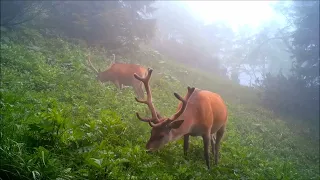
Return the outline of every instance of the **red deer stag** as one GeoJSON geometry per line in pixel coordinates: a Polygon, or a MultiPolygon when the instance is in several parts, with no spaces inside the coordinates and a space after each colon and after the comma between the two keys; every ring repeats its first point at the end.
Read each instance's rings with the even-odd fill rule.
{"type": "MultiPolygon", "coordinates": [[[[134,72],[140,76],[146,76],[147,74],[147,69],[141,66],[134,64],[119,63],[115,63],[115,60],[107,69],[107,70],[101,72],[99,68],[99,71],[92,65],[89,53],[88,60],[90,66],[97,74],[97,78],[101,83],[110,81],[114,83],[117,88],[122,89],[123,85],[128,86],[132,86],[134,90],[134,91],[138,97],[143,98],[144,96],[143,86],[141,82],[133,77],[134,72]]],[[[115,55],[113,55],[114,57],[114,61],[115,59],[115,55]]]]}
{"type": "Polygon", "coordinates": [[[202,136],[204,147],[204,155],[207,167],[210,169],[209,156],[209,142],[211,142],[212,150],[213,156],[214,154],[215,165],[218,165],[220,142],[225,131],[227,120],[227,108],[223,100],[218,94],[203,90],[188,87],[188,91],[185,97],[183,98],[175,92],[174,95],[181,102],[178,107],[178,111],[169,118],[167,117],[162,117],[157,111],[152,102],[152,96],[149,84],[149,81],[153,70],[148,67],[148,73],[146,77],[142,77],[134,73],[134,77],[139,80],[144,84],[147,94],[147,100],[140,100],[135,98],[137,102],[146,104],[151,112],[152,118],[142,118],[137,112],[136,114],[139,119],[144,122],[148,122],[152,128],[151,132],[151,136],[146,145],[147,151],[155,151],[171,141],[175,141],[184,135],[184,155],[186,155],[189,147],[189,136],[202,136]],[[216,134],[216,138],[214,138],[214,134],[216,134]]]}

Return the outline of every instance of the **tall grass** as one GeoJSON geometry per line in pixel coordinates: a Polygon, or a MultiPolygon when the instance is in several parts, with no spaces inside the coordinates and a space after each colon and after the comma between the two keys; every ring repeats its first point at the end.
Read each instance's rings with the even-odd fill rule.
{"type": "MultiPolygon", "coordinates": [[[[96,66],[107,66],[99,49],[90,49],[70,43],[58,38],[46,38],[30,28],[19,32],[2,32],[1,41],[1,127],[0,152],[1,162],[0,169],[1,179],[319,179],[319,141],[300,133],[301,129],[291,127],[268,111],[259,106],[259,100],[252,89],[239,86],[225,79],[175,64],[165,59],[157,59],[150,53],[144,56],[137,54],[135,58],[119,61],[136,62],[154,69],[151,85],[153,92],[155,105],[163,115],[171,115],[175,110],[178,102],[173,95],[173,91],[184,95],[187,91],[186,86],[190,85],[220,93],[227,102],[230,115],[226,134],[222,142],[220,163],[207,171],[203,156],[203,147],[201,138],[191,138],[190,152],[187,158],[183,156],[182,139],[171,143],[158,152],[149,155],[144,151],[145,144],[150,134],[150,127],[136,118],[135,111],[147,113],[145,106],[135,102],[132,87],[119,91],[110,82],[102,85],[95,80],[94,74],[86,65],[86,54],[90,51],[96,66]]],[[[213,159],[211,154],[211,164],[213,159]]]]}

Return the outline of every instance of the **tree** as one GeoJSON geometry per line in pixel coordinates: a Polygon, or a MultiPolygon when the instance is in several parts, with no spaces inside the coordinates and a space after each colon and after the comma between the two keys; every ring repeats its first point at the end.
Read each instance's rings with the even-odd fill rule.
{"type": "Polygon", "coordinates": [[[292,73],[290,76],[286,77],[281,74],[274,76],[270,74],[263,80],[262,85],[264,92],[263,98],[266,105],[278,112],[285,114],[290,114],[303,120],[312,120],[312,123],[319,124],[319,43],[319,1],[303,1],[305,2],[294,1],[291,7],[291,10],[287,10],[283,13],[289,17],[290,22],[293,22],[295,27],[293,34],[291,36],[291,45],[290,52],[291,50],[293,60],[292,73]],[[287,13],[290,13],[290,17],[287,13]]]}
{"type": "Polygon", "coordinates": [[[1,23],[0,25],[3,27],[12,28],[15,26],[23,24],[28,22],[39,16],[40,14],[44,12],[42,7],[44,3],[43,2],[23,1],[17,1],[13,0],[11,1],[1,1],[1,23]]]}
{"type": "Polygon", "coordinates": [[[139,44],[147,42],[154,36],[156,25],[156,20],[152,18],[152,14],[156,9],[151,6],[154,1],[43,1],[39,2],[19,1],[1,1],[1,26],[11,27],[18,24],[29,25],[32,23],[32,26],[42,30],[46,35],[49,32],[55,36],[65,36],[69,38],[75,38],[84,40],[90,45],[101,45],[112,51],[119,49],[127,51],[137,50],[139,44]],[[44,17],[36,20],[38,21],[31,21],[37,18],[41,13],[44,17]]]}
{"type": "Polygon", "coordinates": [[[45,7],[49,10],[47,19],[36,25],[40,28],[48,30],[56,34],[85,40],[90,45],[100,45],[111,51],[119,49],[130,51],[138,48],[140,43],[149,41],[154,35],[156,24],[156,20],[151,18],[152,13],[157,9],[151,7],[153,1],[73,1],[47,1],[45,7]]]}
{"type": "Polygon", "coordinates": [[[298,1],[294,3],[293,9],[294,7],[296,14],[295,24],[297,28],[292,37],[293,39],[293,52],[295,59],[294,70],[299,79],[304,80],[310,86],[319,86],[320,81],[319,76],[319,1],[315,1],[301,2],[298,1]]]}

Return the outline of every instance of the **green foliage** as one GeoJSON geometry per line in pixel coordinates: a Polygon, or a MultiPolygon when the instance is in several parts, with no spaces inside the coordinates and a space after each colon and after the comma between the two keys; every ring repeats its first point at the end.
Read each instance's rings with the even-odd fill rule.
{"type": "Polygon", "coordinates": [[[12,27],[15,25],[26,25],[39,28],[43,34],[51,36],[62,36],[70,38],[74,38],[83,40],[92,45],[102,46],[113,51],[121,49],[122,54],[138,49],[139,44],[143,42],[148,42],[154,35],[156,24],[156,20],[150,16],[156,9],[150,6],[154,1],[136,1],[134,2],[128,1],[61,1],[57,2],[53,1],[48,1],[39,3],[11,1],[1,1],[1,26],[6,27],[12,27]]]}
{"type": "Polygon", "coordinates": [[[282,74],[275,76],[270,75],[272,74],[267,74],[266,78],[264,79],[262,83],[263,92],[262,96],[263,104],[270,109],[271,109],[276,113],[280,115],[286,114],[286,116],[296,120],[301,121],[301,123],[305,123],[309,124],[314,127],[312,129],[319,131],[319,87],[307,86],[305,82],[297,79],[296,77],[292,77],[287,78],[282,74]]]}
{"type": "Polygon", "coordinates": [[[319,26],[317,25],[319,21],[319,1],[313,1],[309,2],[304,2],[306,3],[296,2],[293,4],[293,8],[296,12],[295,19],[294,18],[297,29],[292,36],[293,40],[293,45],[294,49],[293,52],[295,59],[294,71],[298,78],[304,81],[312,86],[319,86],[320,82],[319,73],[319,60],[319,26]]]}
{"type": "Polygon", "coordinates": [[[155,20],[149,18],[150,14],[155,10],[151,7],[152,1],[139,1],[135,2],[125,1],[79,1],[75,2],[69,1],[71,2],[47,2],[47,9],[49,10],[48,17],[37,26],[56,33],[63,34],[68,37],[83,39],[91,45],[100,45],[110,50],[122,49],[135,50],[140,43],[147,41],[152,38],[155,28],[155,20]]]}
{"type": "Polygon", "coordinates": [[[90,46],[96,46],[94,58],[99,66],[105,66],[101,56],[116,54],[116,62],[132,62],[159,67],[159,72],[163,72],[162,76],[176,84],[180,81],[184,84],[191,84],[207,88],[211,88],[207,81],[215,82],[214,90],[224,95],[226,99],[253,105],[259,103],[256,96],[257,92],[244,87],[240,88],[234,84],[247,81],[242,75],[249,76],[249,86],[261,88],[262,100],[268,108],[285,116],[296,116],[301,119],[305,118],[312,119],[316,126],[319,122],[319,45],[318,28],[319,15],[318,2],[285,2],[274,5],[287,18],[288,24],[284,25],[274,19],[264,23],[260,30],[256,31],[246,26],[240,28],[237,34],[230,27],[220,22],[204,25],[180,2],[126,1],[46,1],[40,2],[1,1],[1,32],[14,27],[19,27],[22,33],[18,36],[12,34],[1,37],[1,41],[11,44],[10,40],[20,41],[20,44],[27,44],[28,49],[36,52],[41,51],[43,54],[36,57],[32,54],[16,57],[17,59],[32,58],[45,59],[46,63],[38,67],[35,62],[27,62],[19,63],[6,61],[11,57],[4,57],[4,64],[13,66],[15,71],[24,73],[29,76],[34,67],[40,78],[31,78],[30,88],[36,91],[45,91],[56,88],[57,83],[51,83],[57,78],[68,80],[58,69],[64,68],[68,73],[72,72],[80,76],[87,71],[81,62],[74,63],[76,57],[85,58],[80,49],[90,46]],[[42,48],[52,42],[43,42],[42,35],[49,37],[72,38],[73,43],[78,45],[78,54],[68,57],[64,51],[57,50],[57,46],[62,46],[69,54],[71,49],[61,42],[54,41],[49,45],[54,48],[49,52],[42,48]],[[148,42],[160,53],[152,52],[144,53],[150,48],[148,42]],[[163,58],[160,62],[150,63],[143,59],[156,59],[163,58]],[[192,73],[201,71],[207,71],[199,74],[204,78],[193,77],[192,73]],[[48,64],[54,67],[50,73],[44,71],[48,64]],[[25,28],[16,24],[36,28],[39,32],[25,28]],[[278,75],[280,69],[286,77],[272,78],[278,75]],[[173,68],[169,68],[173,61],[180,62],[173,68]],[[187,70],[179,67],[181,63],[187,66],[187,70]],[[240,92],[235,94],[232,88],[236,88],[240,92]],[[228,75],[234,83],[227,81],[228,75]],[[171,60],[166,62],[163,55],[171,60]],[[293,71],[289,72],[294,61],[293,71]],[[228,84],[231,88],[224,88],[228,84]],[[273,77],[267,76],[270,72],[273,77]],[[289,55],[293,56],[291,61],[289,55]]]}
{"type": "Polygon", "coordinates": [[[1,1],[1,26],[2,26],[13,28],[15,26],[20,25],[29,21],[33,20],[37,17],[44,12],[43,9],[43,2],[22,1],[1,1]]]}
{"type": "Polygon", "coordinates": [[[204,162],[201,138],[192,138],[189,156],[183,157],[182,140],[170,143],[160,151],[152,154],[146,153],[144,147],[150,132],[149,124],[140,122],[135,115],[135,111],[147,113],[146,107],[135,102],[132,88],[127,88],[122,91],[117,90],[113,85],[107,84],[102,85],[95,80],[94,74],[86,65],[86,55],[89,51],[96,56],[94,61],[100,64],[105,63],[98,49],[88,49],[67,42],[60,38],[45,38],[29,28],[19,32],[3,32],[1,39],[1,110],[0,169],[1,179],[193,179],[319,179],[319,142],[306,135],[300,135],[304,128],[291,127],[275,117],[272,113],[259,107],[257,98],[249,88],[241,87],[229,81],[192,69],[171,63],[162,59],[148,60],[155,55],[150,53],[143,55],[139,53],[131,61],[140,63],[155,69],[152,84],[155,105],[163,115],[171,115],[175,110],[178,102],[173,96],[173,90],[182,95],[186,93],[186,86],[190,84],[202,89],[206,89],[221,93],[227,102],[230,115],[226,134],[222,143],[220,164],[208,171],[204,162]]]}
{"type": "Polygon", "coordinates": [[[292,74],[286,77],[281,73],[277,76],[269,74],[266,76],[262,82],[263,96],[263,103],[268,106],[268,108],[280,114],[285,114],[294,117],[303,123],[311,123],[315,129],[319,130],[319,86],[320,82],[319,73],[319,32],[319,26],[315,25],[319,22],[319,1],[301,2],[297,1],[292,3],[291,10],[295,13],[286,12],[286,15],[291,16],[290,19],[294,20],[296,28],[291,36],[292,40],[292,46],[291,50],[293,61],[292,74]]]}

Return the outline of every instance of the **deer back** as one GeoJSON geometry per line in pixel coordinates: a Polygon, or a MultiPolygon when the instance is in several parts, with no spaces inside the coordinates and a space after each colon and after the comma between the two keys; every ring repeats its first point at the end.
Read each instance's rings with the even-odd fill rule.
{"type": "Polygon", "coordinates": [[[138,75],[143,77],[146,75],[147,71],[145,68],[139,65],[133,64],[118,63],[114,63],[105,71],[103,72],[103,76],[107,77],[106,79],[110,80],[112,81],[117,80],[123,84],[127,85],[131,85],[133,81],[137,81],[138,82],[133,76],[134,73],[138,74],[138,75]]]}
{"type": "MultiPolygon", "coordinates": [[[[196,89],[189,99],[187,106],[184,112],[178,119],[184,120],[181,126],[177,129],[175,131],[176,134],[189,134],[194,136],[198,136],[202,134],[206,131],[210,131],[211,134],[216,132],[222,125],[226,123],[227,119],[227,109],[225,104],[221,97],[217,94],[209,91],[204,90],[196,89]]],[[[178,104],[178,109],[181,109],[182,103],[178,104]]]]}

